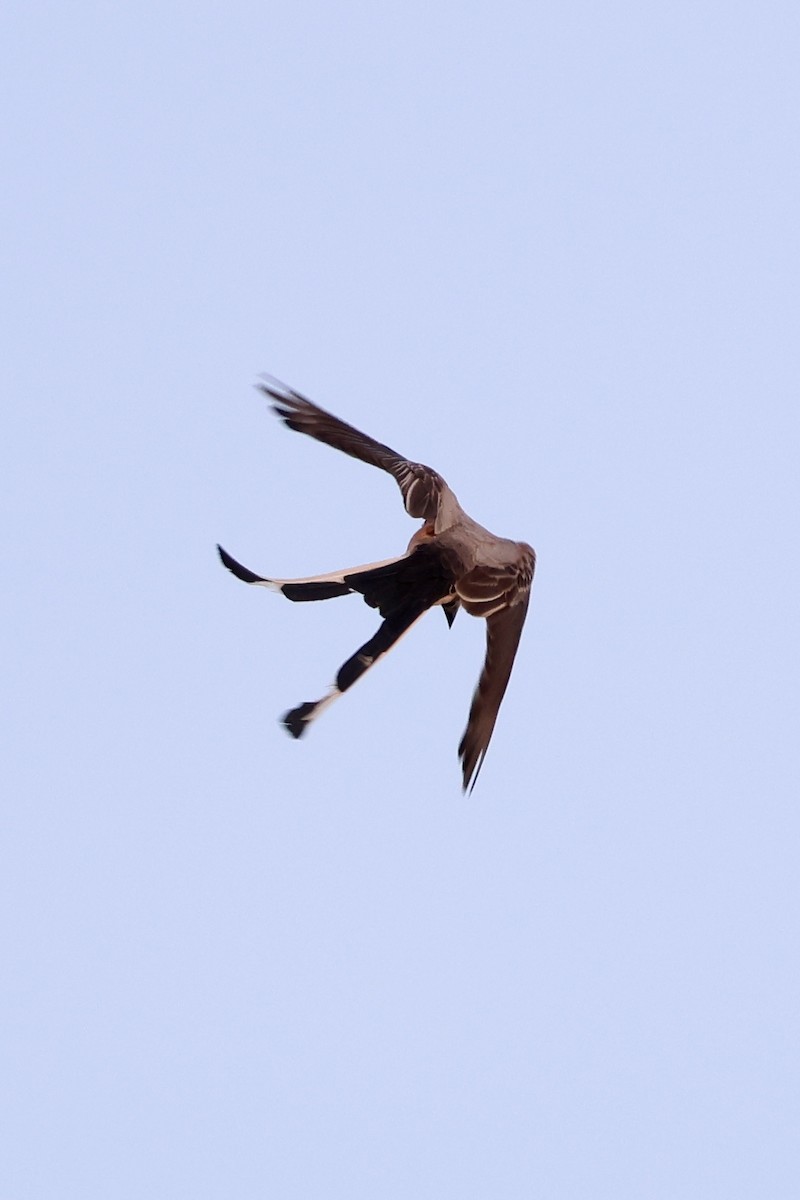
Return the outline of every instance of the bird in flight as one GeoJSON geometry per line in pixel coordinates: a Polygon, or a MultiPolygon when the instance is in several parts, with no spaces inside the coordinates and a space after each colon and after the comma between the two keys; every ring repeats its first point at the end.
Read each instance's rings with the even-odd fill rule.
{"type": "Polygon", "coordinates": [[[423,522],[403,554],[393,558],[322,575],[290,580],[261,577],[236,561],[219,545],[218,550],[223,564],[242,581],[280,592],[293,602],[322,600],[357,592],[384,618],[377,632],[343,664],[327,694],[319,700],[302,703],[285,714],[281,721],[292,736],[299,739],[311,723],[397,642],[428,609],[441,605],[450,626],[460,608],[487,621],[487,644],[485,660],[459,749],[464,791],[474,788],[492,736],[501,702],[507,688],[529,601],[536,559],[532,546],[493,535],[467,515],[443,478],[431,468],[411,460],[353,428],[272,377],[266,377],[259,389],[272,401],[272,408],[287,426],[391,474],[399,486],[407,513],[423,522]]]}

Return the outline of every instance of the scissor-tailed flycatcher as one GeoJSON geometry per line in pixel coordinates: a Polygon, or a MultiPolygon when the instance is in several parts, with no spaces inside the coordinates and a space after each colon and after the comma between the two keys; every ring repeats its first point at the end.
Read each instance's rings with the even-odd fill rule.
{"type": "Polygon", "coordinates": [[[450,626],[459,608],[487,620],[487,649],[483,669],[472,702],[467,726],[459,746],[464,790],[474,786],[485,757],[509,679],[527,610],[536,559],[533,547],[492,534],[467,515],[442,477],[428,466],[413,462],[334,417],[270,376],[261,387],[286,425],[392,474],[399,485],[408,514],[423,521],[402,556],[305,579],[283,580],[260,577],[234,560],[222,547],[218,547],[223,564],[243,581],[277,590],[292,601],[323,600],[357,591],[384,619],[378,631],[341,667],[333,684],[324,698],[297,706],[282,717],[286,729],[299,739],[313,720],[366,672],[431,606],[442,606],[450,626]]]}

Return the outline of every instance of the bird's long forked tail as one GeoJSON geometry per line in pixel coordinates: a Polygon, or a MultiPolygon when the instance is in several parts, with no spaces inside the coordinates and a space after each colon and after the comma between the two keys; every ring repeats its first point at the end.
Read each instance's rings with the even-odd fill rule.
{"type": "Polygon", "coordinates": [[[389,615],[392,609],[406,601],[409,587],[421,581],[430,604],[441,603],[448,625],[452,626],[460,604],[451,589],[452,579],[441,566],[437,553],[425,545],[392,558],[348,568],[326,574],[289,580],[261,577],[234,559],[221,545],[217,545],[218,554],[224,566],[241,581],[279,592],[294,602],[319,601],[359,592],[370,606],[378,608],[382,615],[389,615]]]}
{"type": "Polygon", "coordinates": [[[246,583],[261,586],[283,594],[287,598],[296,602],[319,601],[349,594],[356,590],[351,584],[345,581],[348,576],[356,576],[399,563],[408,557],[408,553],[389,559],[347,568],[337,572],[290,580],[268,578],[260,576],[234,559],[221,545],[216,547],[223,565],[238,578],[246,583]]]}
{"type": "Polygon", "coordinates": [[[397,643],[424,614],[430,605],[417,603],[384,619],[377,632],[348,659],[338,671],[335,682],[324,697],[316,701],[304,702],[285,714],[281,720],[288,732],[296,739],[302,737],[311,723],[327,708],[355,683],[384,655],[397,643]]]}
{"type": "Polygon", "coordinates": [[[338,671],[335,682],[323,698],[298,705],[283,716],[282,723],[294,738],[300,738],[311,723],[363,675],[381,657],[386,654],[430,607],[441,605],[451,625],[460,603],[454,589],[455,577],[446,555],[435,544],[424,544],[394,558],[326,575],[293,580],[278,580],[260,577],[234,560],[222,547],[217,547],[223,564],[243,581],[279,591],[292,600],[321,600],[353,592],[360,593],[369,606],[378,610],[384,619],[377,632],[346,661],[338,671]]]}

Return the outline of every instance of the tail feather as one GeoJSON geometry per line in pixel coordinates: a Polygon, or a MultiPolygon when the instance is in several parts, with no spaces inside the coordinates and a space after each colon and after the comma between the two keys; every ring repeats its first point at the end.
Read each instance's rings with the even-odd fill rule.
{"type": "Polygon", "coordinates": [[[304,702],[288,712],[281,718],[282,724],[294,738],[299,739],[315,719],[328,707],[363,676],[382,656],[388,652],[424,613],[431,606],[426,603],[408,604],[404,611],[385,618],[378,630],[364,645],[344,663],[337,673],[336,680],[324,697],[316,701],[304,702]]]}
{"type": "Polygon", "coordinates": [[[354,588],[344,581],[351,575],[393,566],[407,557],[407,555],[391,559],[321,575],[291,580],[275,579],[260,576],[234,559],[224,548],[218,545],[217,549],[222,562],[236,577],[249,584],[259,585],[281,593],[290,600],[302,602],[325,600],[353,593],[354,588]]]}
{"type": "Polygon", "coordinates": [[[418,546],[409,556],[344,576],[344,582],[353,590],[363,595],[367,605],[376,608],[386,618],[397,616],[413,607],[422,606],[421,611],[441,602],[454,593],[455,574],[440,546],[427,544],[418,546]]]}
{"type": "Polygon", "coordinates": [[[440,603],[443,607],[448,623],[452,623],[460,603],[455,593],[455,573],[439,544],[426,542],[399,557],[332,574],[293,580],[278,580],[261,577],[237,562],[221,547],[217,547],[223,564],[243,581],[281,591],[289,600],[300,601],[322,600],[352,592],[360,592],[368,605],[378,610],[384,619],[376,633],[342,665],[331,688],[321,700],[304,702],[286,713],[280,720],[294,739],[301,738],[313,720],[366,673],[375,662],[392,648],[397,642],[428,609],[440,603]]]}
{"type": "Polygon", "coordinates": [[[261,577],[235,560],[222,546],[218,544],[217,551],[224,566],[238,578],[247,583],[271,586],[273,581],[261,577]]]}
{"type": "Polygon", "coordinates": [[[311,581],[307,582],[287,582],[280,585],[280,590],[287,599],[297,602],[305,602],[323,600],[350,594],[352,589],[345,584],[334,581],[311,581]]]}
{"type": "Polygon", "coordinates": [[[306,730],[315,710],[320,702],[305,702],[285,714],[281,720],[286,729],[295,739],[299,739],[306,730]]]}
{"type": "Polygon", "coordinates": [[[413,606],[409,606],[405,612],[385,619],[375,634],[353,655],[341,667],[336,678],[336,688],[342,693],[349,689],[379,658],[390,650],[394,645],[426,611],[428,606],[419,604],[413,606]]]}

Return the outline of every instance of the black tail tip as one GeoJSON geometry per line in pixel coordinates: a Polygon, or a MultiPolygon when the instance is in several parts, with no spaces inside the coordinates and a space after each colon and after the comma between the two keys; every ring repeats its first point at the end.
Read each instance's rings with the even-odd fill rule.
{"type": "Polygon", "coordinates": [[[217,544],[217,550],[220,558],[224,566],[238,578],[247,583],[263,583],[265,580],[235,560],[221,545],[217,544]]]}
{"type": "Polygon", "coordinates": [[[306,702],[287,712],[281,719],[281,722],[293,738],[299,739],[307,729],[310,718],[317,706],[317,702],[306,702]]]}

